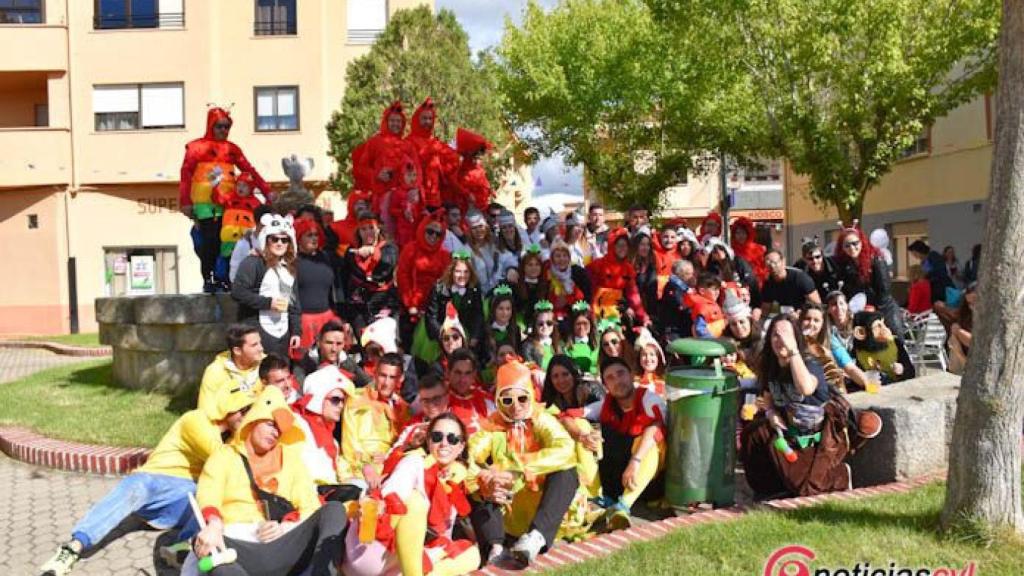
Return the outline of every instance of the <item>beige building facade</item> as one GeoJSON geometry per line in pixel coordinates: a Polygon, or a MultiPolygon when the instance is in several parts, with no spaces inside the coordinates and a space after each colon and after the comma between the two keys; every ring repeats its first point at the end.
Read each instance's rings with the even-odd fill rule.
{"type": "Polygon", "coordinates": [[[0,293],[0,334],[42,334],[96,330],[93,299],[107,295],[198,292],[202,286],[198,260],[191,245],[189,220],[178,212],[178,179],[186,142],[203,135],[208,105],[229,106],[234,122],[230,136],[266,180],[279,186],[287,182],[279,161],[290,153],[315,159],[311,188],[322,189],[334,167],[329,157],[325,125],[343,98],[345,69],[349,61],[365,53],[394,11],[425,3],[433,7],[433,0],[37,0],[25,0],[0,10],[0,260],[8,264],[8,279],[0,293]]]}
{"type": "MultiPolygon", "coordinates": [[[[861,226],[867,231],[881,228],[886,230],[891,240],[890,247],[894,260],[893,272],[898,283],[905,284],[911,263],[906,247],[915,240],[922,239],[941,252],[945,246],[954,246],[962,267],[969,258],[972,246],[981,242],[984,223],[984,212],[990,188],[989,181],[993,149],[994,99],[988,95],[983,95],[955,109],[923,132],[918,140],[866,196],[861,226]]],[[[818,237],[823,246],[829,244],[838,230],[837,213],[834,208],[822,209],[808,198],[809,181],[806,176],[793,173],[787,164],[784,177],[785,192],[786,232],[790,258],[798,258],[802,239],[818,237]]]]}

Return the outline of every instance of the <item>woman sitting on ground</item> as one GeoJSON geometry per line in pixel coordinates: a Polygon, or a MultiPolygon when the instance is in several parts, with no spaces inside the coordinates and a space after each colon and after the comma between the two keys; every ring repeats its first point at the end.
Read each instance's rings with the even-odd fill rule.
{"type": "Polygon", "coordinates": [[[303,433],[294,424],[295,418],[278,387],[267,387],[254,402],[232,443],[217,450],[205,464],[197,486],[197,499],[206,524],[195,539],[194,548],[197,557],[204,557],[229,547],[237,552],[237,561],[213,569],[212,574],[269,575],[302,573],[305,569],[314,574],[338,574],[337,562],[343,550],[343,532],[347,523],[345,509],[339,501],[329,501],[321,506],[316,489],[298,448],[303,443],[303,433]]]}
{"type": "Polygon", "coordinates": [[[553,356],[549,363],[543,384],[541,402],[548,411],[556,416],[566,430],[577,444],[578,473],[584,486],[586,486],[592,497],[598,497],[600,485],[597,479],[597,461],[600,457],[602,439],[600,431],[595,429],[585,418],[585,410],[588,405],[598,403],[604,399],[604,390],[596,380],[584,378],[572,359],[568,355],[561,354],[553,356]]]}
{"type": "Polygon", "coordinates": [[[456,521],[469,515],[470,505],[466,495],[466,448],[468,439],[464,425],[450,411],[433,418],[427,426],[425,454],[421,449],[408,453],[390,470],[385,470],[386,477],[376,499],[381,510],[380,515],[369,522],[377,527],[369,543],[360,539],[362,515],[356,517],[358,524],[347,532],[343,573],[353,576],[383,575],[388,576],[456,575],[468,573],[480,566],[479,550],[470,539],[452,540],[456,521]]]}
{"type": "Polygon", "coordinates": [[[761,395],[757,403],[765,412],[745,427],[742,433],[740,454],[748,483],[758,497],[767,497],[784,493],[797,496],[807,496],[828,492],[845,490],[851,487],[851,470],[844,460],[850,449],[850,439],[847,433],[847,414],[850,406],[840,397],[830,393],[828,380],[822,367],[809,353],[801,332],[797,329],[795,320],[787,315],[778,315],[770,322],[758,372],[761,395]]]}

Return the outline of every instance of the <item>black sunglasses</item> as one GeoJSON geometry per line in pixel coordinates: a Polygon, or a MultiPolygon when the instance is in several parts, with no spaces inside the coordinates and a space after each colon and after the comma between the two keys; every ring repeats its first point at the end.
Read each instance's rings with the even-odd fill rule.
{"type": "Polygon", "coordinates": [[[463,440],[463,437],[454,433],[445,433],[438,431],[432,431],[430,435],[430,441],[435,444],[441,444],[442,440],[446,440],[448,445],[455,446],[462,444],[463,440]]]}
{"type": "Polygon", "coordinates": [[[289,237],[285,236],[273,236],[268,238],[268,243],[274,244],[275,243],[282,244],[286,244],[290,241],[289,237]]]}
{"type": "Polygon", "coordinates": [[[440,237],[441,235],[441,231],[436,229],[428,228],[425,231],[425,235],[429,237],[440,237]]]}
{"type": "Polygon", "coordinates": [[[525,395],[521,395],[516,397],[508,396],[502,396],[499,400],[502,405],[506,407],[511,407],[516,401],[520,404],[527,404],[529,401],[529,396],[525,395]]]}
{"type": "Polygon", "coordinates": [[[332,396],[326,398],[326,401],[335,406],[341,405],[344,401],[344,396],[332,396]]]}

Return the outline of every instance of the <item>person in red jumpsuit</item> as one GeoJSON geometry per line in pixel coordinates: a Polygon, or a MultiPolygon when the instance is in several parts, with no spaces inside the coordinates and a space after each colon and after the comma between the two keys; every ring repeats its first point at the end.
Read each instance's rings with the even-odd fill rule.
{"type": "Polygon", "coordinates": [[[407,349],[411,348],[413,330],[425,311],[428,298],[434,286],[450,263],[451,255],[442,245],[446,230],[444,211],[438,210],[429,216],[421,219],[416,232],[415,241],[402,246],[397,267],[396,277],[402,309],[400,332],[403,346],[407,349]]]}
{"type": "Polygon", "coordinates": [[[401,165],[406,158],[416,158],[416,153],[412,145],[404,139],[406,120],[401,101],[395,101],[383,112],[379,131],[352,152],[353,174],[357,189],[372,191],[373,195],[372,211],[378,214],[382,212],[382,201],[391,187],[395,186],[401,177],[401,165]]]}
{"type": "Polygon", "coordinates": [[[442,196],[441,192],[442,182],[453,174],[459,163],[459,156],[447,143],[435,137],[434,132],[437,112],[433,101],[429,97],[414,111],[410,132],[406,139],[416,151],[420,168],[420,177],[422,181],[421,200],[427,211],[433,212],[442,206],[442,196]]]}
{"type": "Polygon", "coordinates": [[[459,128],[456,135],[456,149],[462,159],[457,171],[454,175],[449,188],[449,197],[444,199],[458,205],[463,215],[467,213],[471,202],[481,213],[487,213],[488,207],[494,195],[485,170],[480,163],[480,159],[485,153],[493,148],[493,144],[480,135],[465,129],[459,128]]]}
{"type": "Polygon", "coordinates": [[[753,222],[745,217],[738,217],[730,226],[730,242],[736,256],[740,257],[747,261],[751,266],[759,284],[763,284],[768,274],[768,270],[765,261],[766,248],[755,241],[755,227],[753,222]]]}

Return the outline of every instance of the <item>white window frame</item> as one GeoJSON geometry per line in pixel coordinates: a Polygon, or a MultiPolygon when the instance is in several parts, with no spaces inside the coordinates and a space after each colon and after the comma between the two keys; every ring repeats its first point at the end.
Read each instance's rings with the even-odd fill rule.
{"type": "Polygon", "coordinates": [[[347,43],[353,45],[364,45],[373,44],[387,25],[390,15],[389,0],[349,0],[346,4],[347,43]],[[378,10],[383,10],[383,19],[380,18],[378,10]]]}
{"type": "Polygon", "coordinates": [[[301,129],[300,90],[298,85],[277,85],[275,86],[256,86],[253,91],[254,99],[254,131],[261,133],[286,132],[296,132],[301,129]],[[295,127],[281,127],[281,117],[278,110],[281,93],[291,91],[293,96],[295,127]],[[269,116],[260,114],[260,107],[259,103],[260,97],[269,92],[273,92],[273,114],[269,116]],[[276,126],[272,128],[260,128],[260,118],[273,118],[276,126]]]}
{"type": "Polygon", "coordinates": [[[99,132],[116,132],[120,131],[180,129],[185,128],[185,98],[183,82],[171,82],[167,83],[150,83],[93,85],[94,131],[99,132]],[[147,123],[146,102],[152,107],[161,100],[156,97],[158,90],[168,91],[177,88],[180,92],[180,106],[177,117],[172,117],[169,123],[147,123]],[[105,90],[119,90],[123,92],[119,102],[108,102],[98,95],[105,90]],[[111,121],[106,115],[122,115],[122,122],[127,124],[122,127],[104,127],[104,121],[111,121]],[[129,99],[134,91],[134,102],[129,99]],[[147,97],[147,88],[153,91],[147,97]],[[173,122],[179,118],[181,122],[173,122]]]}

